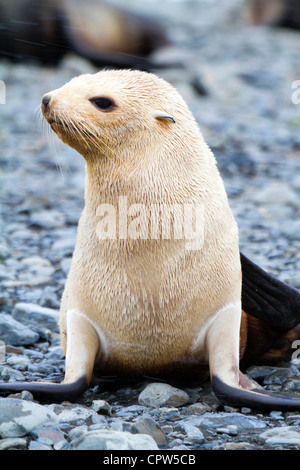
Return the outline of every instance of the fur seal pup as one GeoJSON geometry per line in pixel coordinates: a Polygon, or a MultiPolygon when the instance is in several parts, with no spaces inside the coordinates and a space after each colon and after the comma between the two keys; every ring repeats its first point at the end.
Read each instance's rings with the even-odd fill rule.
{"type": "Polygon", "coordinates": [[[148,55],[158,48],[169,44],[169,40],[162,25],[157,21],[144,15],[140,15],[128,10],[111,5],[102,0],[88,0],[84,2],[77,0],[44,0],[40,2],[33,2],[29,0],[0,0],[0,16],[1,20],[0,37],[1,48],[0,55],[16,60],[37,60],[43,63],[54,65],[67,53],[74,52],[86,58],[98,67],[109,66],[127,68],[137,68],[146,70],[154,66],[148,55]]]}
{"type": "Polygon", "coordinates": [[[66,356],[65,380],[60,384],[32,383],[0,384],[0,392],[28,390],[40,398],[73,400],[87,388],[93,372],[132,375],[162,375],[191,367],[194,375],[201,376],[203,368],[209,371],[214,391],[223,403],[266,410],[300,410],[300,400],[276,395],[258,388],[239,370],[240,359],[263,357],[272,350],[276,356],[282,353],[281,339],[288,341],[296,332],[299,321],[299,292],[275,280],[239,252],[238,231],[213,154],[205,143],[195,120],[181,96],[171,85],[155,75],[139,71],[118,70],[78,76],[60,88],[45,95],[42,100],[42,114],[62,141],[78,151],[86,160],[85,206],[79,221],[77,241],[61,304],[60,317],[61,343],[66,356]],[[242,310],[241,294],[242,286],[241,260],[244,268],[246,312],[242,310]],[[285,306],[288,320],[279,320],[284,308],[279,300],[281,295],[293,300],[285,306]],[[169,210],[172,214],[172,233],[164,232],[161,227],[168,219],[169,210]]]}

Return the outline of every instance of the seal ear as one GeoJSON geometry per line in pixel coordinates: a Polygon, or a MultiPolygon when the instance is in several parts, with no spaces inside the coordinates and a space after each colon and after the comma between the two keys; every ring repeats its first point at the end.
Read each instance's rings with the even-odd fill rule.
{"type": "Polygon", "coordinates": [[[175,123],[176,122],[174,118],[166,113],[162,111],[158,110],[157,110],[153,112],[154,119],[155,118],[159,120],[167,120],[173,122],[171,123],[175,123]]]}

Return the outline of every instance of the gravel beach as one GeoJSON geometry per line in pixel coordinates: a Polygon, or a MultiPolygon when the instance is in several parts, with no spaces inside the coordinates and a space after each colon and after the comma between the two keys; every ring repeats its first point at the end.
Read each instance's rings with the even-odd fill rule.
{"type": "MultiPolygon", "coordinates": [[[[151,0],[144,2],[116,2],[156,16],[165,25],[174,46],[153,53],[153,60],[164,62],[182,62],[184,67],[153,70],[159,75],[172,83],[182,94],[196,117],[204,137],[215,154],[240,231],[240,246],[245,255],[283,281],[300,289],[300,108],[293,83],[300,78],[299,32],[250,26],[241,15],[242,1],[217,2],[212,0],[163,1],[151,0]]],[[[77,74],[98,71],[88,61],[68,54],[58,67],[42,67],[38,64],[13,63],[0,59],[0,79],[6,84],[6,104],[0,105],[0,181],[1,203],[0,274],[0,340],[5,343],[6,356],[0,346],[0,381],[38,380],[61,381],[64,374],[64,358],[61,350],[57,323],[60,299],[70,264],[76,236],[77,224],[83,205],[85,166],[83,158],[56,138],[42,121],[39,108],[42,95],[60,86],[77,74]]],[[[220,405],[209,384],[172,384],[146,379],[140,381],[116,384],[108,380],[107,387],[93,386],[75,403],[40,403],[27,392],[0,399],[0,450],[12,449],[31,450],[117,449],[215,450],[257,450],[300,449],[300,412],[275,412],[260,413],[247,408],[236,409],[220,405]]],[[[290,361],[273,366],[253,365],[246,373],[267,389],[300,397],[300,364],[292,360],[292,351],[290,361]]]]}

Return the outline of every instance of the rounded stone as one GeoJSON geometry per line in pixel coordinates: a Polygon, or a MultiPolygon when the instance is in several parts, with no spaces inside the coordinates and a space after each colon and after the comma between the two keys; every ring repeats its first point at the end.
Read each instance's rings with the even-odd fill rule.
{"type": "Polygon", "coordinates": [[[25,436],[33,431],[34,429],[42,427],[54,427],[58,426],[58,419],[52,411],[41,405],[31,402],[19,399],[8,398],[0,399],[0,434],[1,438],[19,437],[25,436]]]}
{"type": "Polygon", "coordinates": [[[91,431],[79,437],[71,442],[71,449],[74,450],[157,450],[158,448],[154,440],[150,435],[142,434],[132,434],[128,432],[123,432],[108,430],[97,430],[95,431],[91,431]]]}
{"type": "Polygon", "coordinates": [[[177,407],[185,405],[189,402],[189,395],[185,392],[179,389],[164,383],[151,383],[139,394],[138,401],[140,404],[152,407],[159,407],[166,406],[177,407]]]}

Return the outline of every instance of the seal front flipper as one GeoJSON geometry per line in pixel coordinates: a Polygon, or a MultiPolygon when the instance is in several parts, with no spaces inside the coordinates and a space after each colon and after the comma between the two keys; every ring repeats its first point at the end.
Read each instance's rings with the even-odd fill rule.
{"type": "Polygon", "coordinates": [[[248,314],[257,318],[263,320],[275,328],[282,330],[288,330],[294,328],[300,321],[300,292],[296,289],[280,281],[265,271],[247,258],[244,254],[240,253],[241,257],[242,273],[242,308],[248,314]]]}
{"type": "Polygon", "coordinates": [[[293,398],[282,395],[272,393],[260,388],[239,371],[239,340],[240,320],[241,316],[240,311],[240,302],[234,304],[229,304],[221,310],[209,327],[206,336],[206,353],[208,357],[211,381],[214,392],[222,404],[239,407],[247,407],[266,411],[275,410],[288,411],[286,410],[295,411],[300,410],[300,399],[293,398]]]}
{"type": "Polygon", "coordinates": [[[74,400],[86,390],[89,384],[94,366],[95,361],[100,345],[99,337],[93,326],[82,313],[76,310],[71,310],[67,312],[67,335],[66,354],[65,377],[63,383],[35,382],[21,382],[0,384],[0,393],[14,393],[26,390],[32,393],[34,397],[43,400],[74,400]]]}

